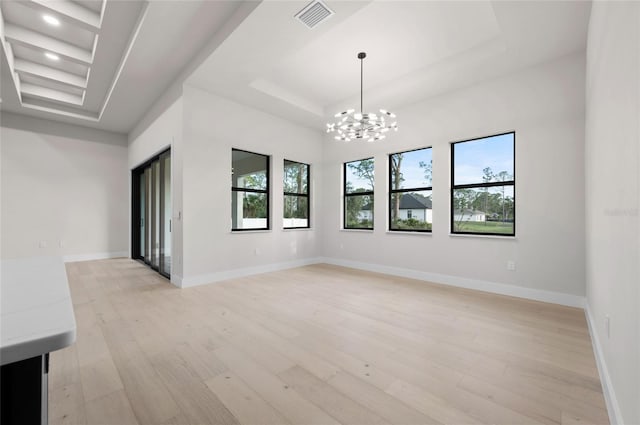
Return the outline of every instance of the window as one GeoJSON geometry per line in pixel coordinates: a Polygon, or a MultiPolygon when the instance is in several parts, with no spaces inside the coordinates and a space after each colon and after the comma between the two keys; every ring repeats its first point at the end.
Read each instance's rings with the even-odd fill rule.
{"type": "Polygon", "coordinates": [[[511,132],[492,136],[454,143],[452,145],[451,233],[515,236],[515,133],[511,132]]]}
{"type": "Polygon", "coordinates": [[[309,188],[309,165],[302,163],[291,161],[284,159],[284,219],[283,226],[285,229],[298,228],[310,228],[309,213],[310,209],[309,188]]]}
{"type": "Polygon", "coordinates": [[[423,148],[415,150],[397,153],[389,155],[389,180],[390,184],[389,199],[389,230],[398,231],[432,232],[432,148],[423,148]]]}
{"type": "Polygon", "coordinates": [[[345,229],[364,229],[373,230],[374,196],[374,158],[369,158],[361,160],[349,162],[343,164],[344,181],[344,215],[343,224],[345,229]]]}
{"type": "Polygon", "coordinates": [[[269,160],[268,156],[236,149],[232,149],[232,197],[231,201],[232,207],[232,230],[236,231],[247,230],[269,230],[269,160]]]}

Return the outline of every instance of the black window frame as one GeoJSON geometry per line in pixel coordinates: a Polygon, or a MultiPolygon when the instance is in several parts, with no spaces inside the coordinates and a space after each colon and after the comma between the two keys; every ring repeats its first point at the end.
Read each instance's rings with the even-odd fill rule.
{"type": "Polygon", "coordinates": [[[433,182],[430,186],[411,188],[393,189],[393,167],[392,156],[412,152],[429,149],[431,149],[432,157],[433,162],[433,149],[431,145],[427,147],[420,148],[394,153],[388,155],[389,169],[389,174],[388,178],[389,190],[388,203],[389,201],[388,216],[389,223],[388,228],[389,231],[398,232],[408,232],[431,233],[432,229],[396,229],[392,228],[393,221],[392,214],[392,199],[394,194],[430,190],[428,191],[433,191],[433,182]]]}
{"type": "Polygon", "coordinates": [[[375,204],[375,196],[374,198],[375,184],[373,190],[369,191],[347,193],[347,168],[349,164],[366,160],[372,160],[374,165],[374,174],[375,172],[375,157],[369,157],[360,159],[349,161],[343,163],[343,229],[348,230],[359,230],[370,231],[374,230],[374,219],[373,208],[375,204]],[[372,214],[371,227],[347,227],[347,198],[354,196],[371,196],[372,202],[372,214]]]}
{"type": "Polygon", "coordinates": [[[232,159],[231,164],[233,173],[233,152],[236,151],[243,152],[264,157],[266,161],[266,189],[262,189],[242,188],[234,186],[231,187],[232,193],[238,192],[255,193],[259,193],[266,194],[266,227],[256,228],[234,228],[232,219],[232,225],[231,232],[256,231],[271,230],[271,222],[270,217],[271,213],[270,208],[270,189],[271,185],[270,166],[270,157],[271,156],[242,149],[232,148],[232,159]]]}
{"type": "Polygon", "coordinates": [[[516,130],[453,142],[451,144],[451,179],[450,202],[450,230],[451,234],[486,236],[495,236],[513,238],[516,234],[516,156],[516,130]],[[471,189],[497,187],[501,186],[513,186],[513,233],[457,231],[455,230],[454,221],[455,212],[454,205],[454,194],[455,190],[464,189],[471,189]],[[463,143],[472,142],[490,138],[509,134],[513,135],[513,179],[508,181],[503,181],[483,183],[476,183],[455,185],[455,145],[463,143]]]}
{"type": "Polygon", "coordinates": [[[294,192],[289,192],[285,191],[283,185],[283,220],[284,218],[284,199],[288,196],[302,197],[307,199],[306,206],[307,204],[307,215],[307,226],[284,226],[283,224],[283,229],[306,229],[311,228],[310,205],[311,198],[310,193],[310,164],[305,163],[297,161],[289,160],[285,158],[283,161],[283,182],[284,180],[284,170],[288,162],[289,163],[303,165],[306,167],[306,185],[307,191],[306,193],[294,192]]]}

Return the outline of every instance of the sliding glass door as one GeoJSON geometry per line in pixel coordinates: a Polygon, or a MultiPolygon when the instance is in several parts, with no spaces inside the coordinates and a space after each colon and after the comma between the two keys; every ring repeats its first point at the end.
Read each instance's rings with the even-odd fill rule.
{"type": "Polygon", "coordinates": [[[132,228],[132,258],[142,260],[153,269],[170,278],[171,268],[171,161],[170,149],[142,164],[132,172],[132,223],[136,224],[132,228]]]}

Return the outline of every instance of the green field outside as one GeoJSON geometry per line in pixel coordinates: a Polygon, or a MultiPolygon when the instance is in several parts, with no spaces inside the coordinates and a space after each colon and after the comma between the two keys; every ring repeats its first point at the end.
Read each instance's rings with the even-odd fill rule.
{"type": "Polygon", "coordinates": [[[513,223],[493,222],[464,222],[462,223],[454,223],[455,227],[455,231],[465,232],[486,233],[513,234],[513,223]]]}

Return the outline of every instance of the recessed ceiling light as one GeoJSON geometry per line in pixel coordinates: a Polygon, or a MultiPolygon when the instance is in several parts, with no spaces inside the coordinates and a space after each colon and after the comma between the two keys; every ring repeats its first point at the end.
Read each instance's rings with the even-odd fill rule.
{"type": "Polygon", "coordinates": [[[60,25],[60,21],[56,17],[49,15],[43,15],[43,20],[47,23],[53,26],[58,26],[60,25]]]}
{"type": "Polygon", "coordinates": [[[49,52],[45,52],[45,56],[49,59],[54,61],[58,61],[60,59],[59,56],[53,53],[49,52]]]}

